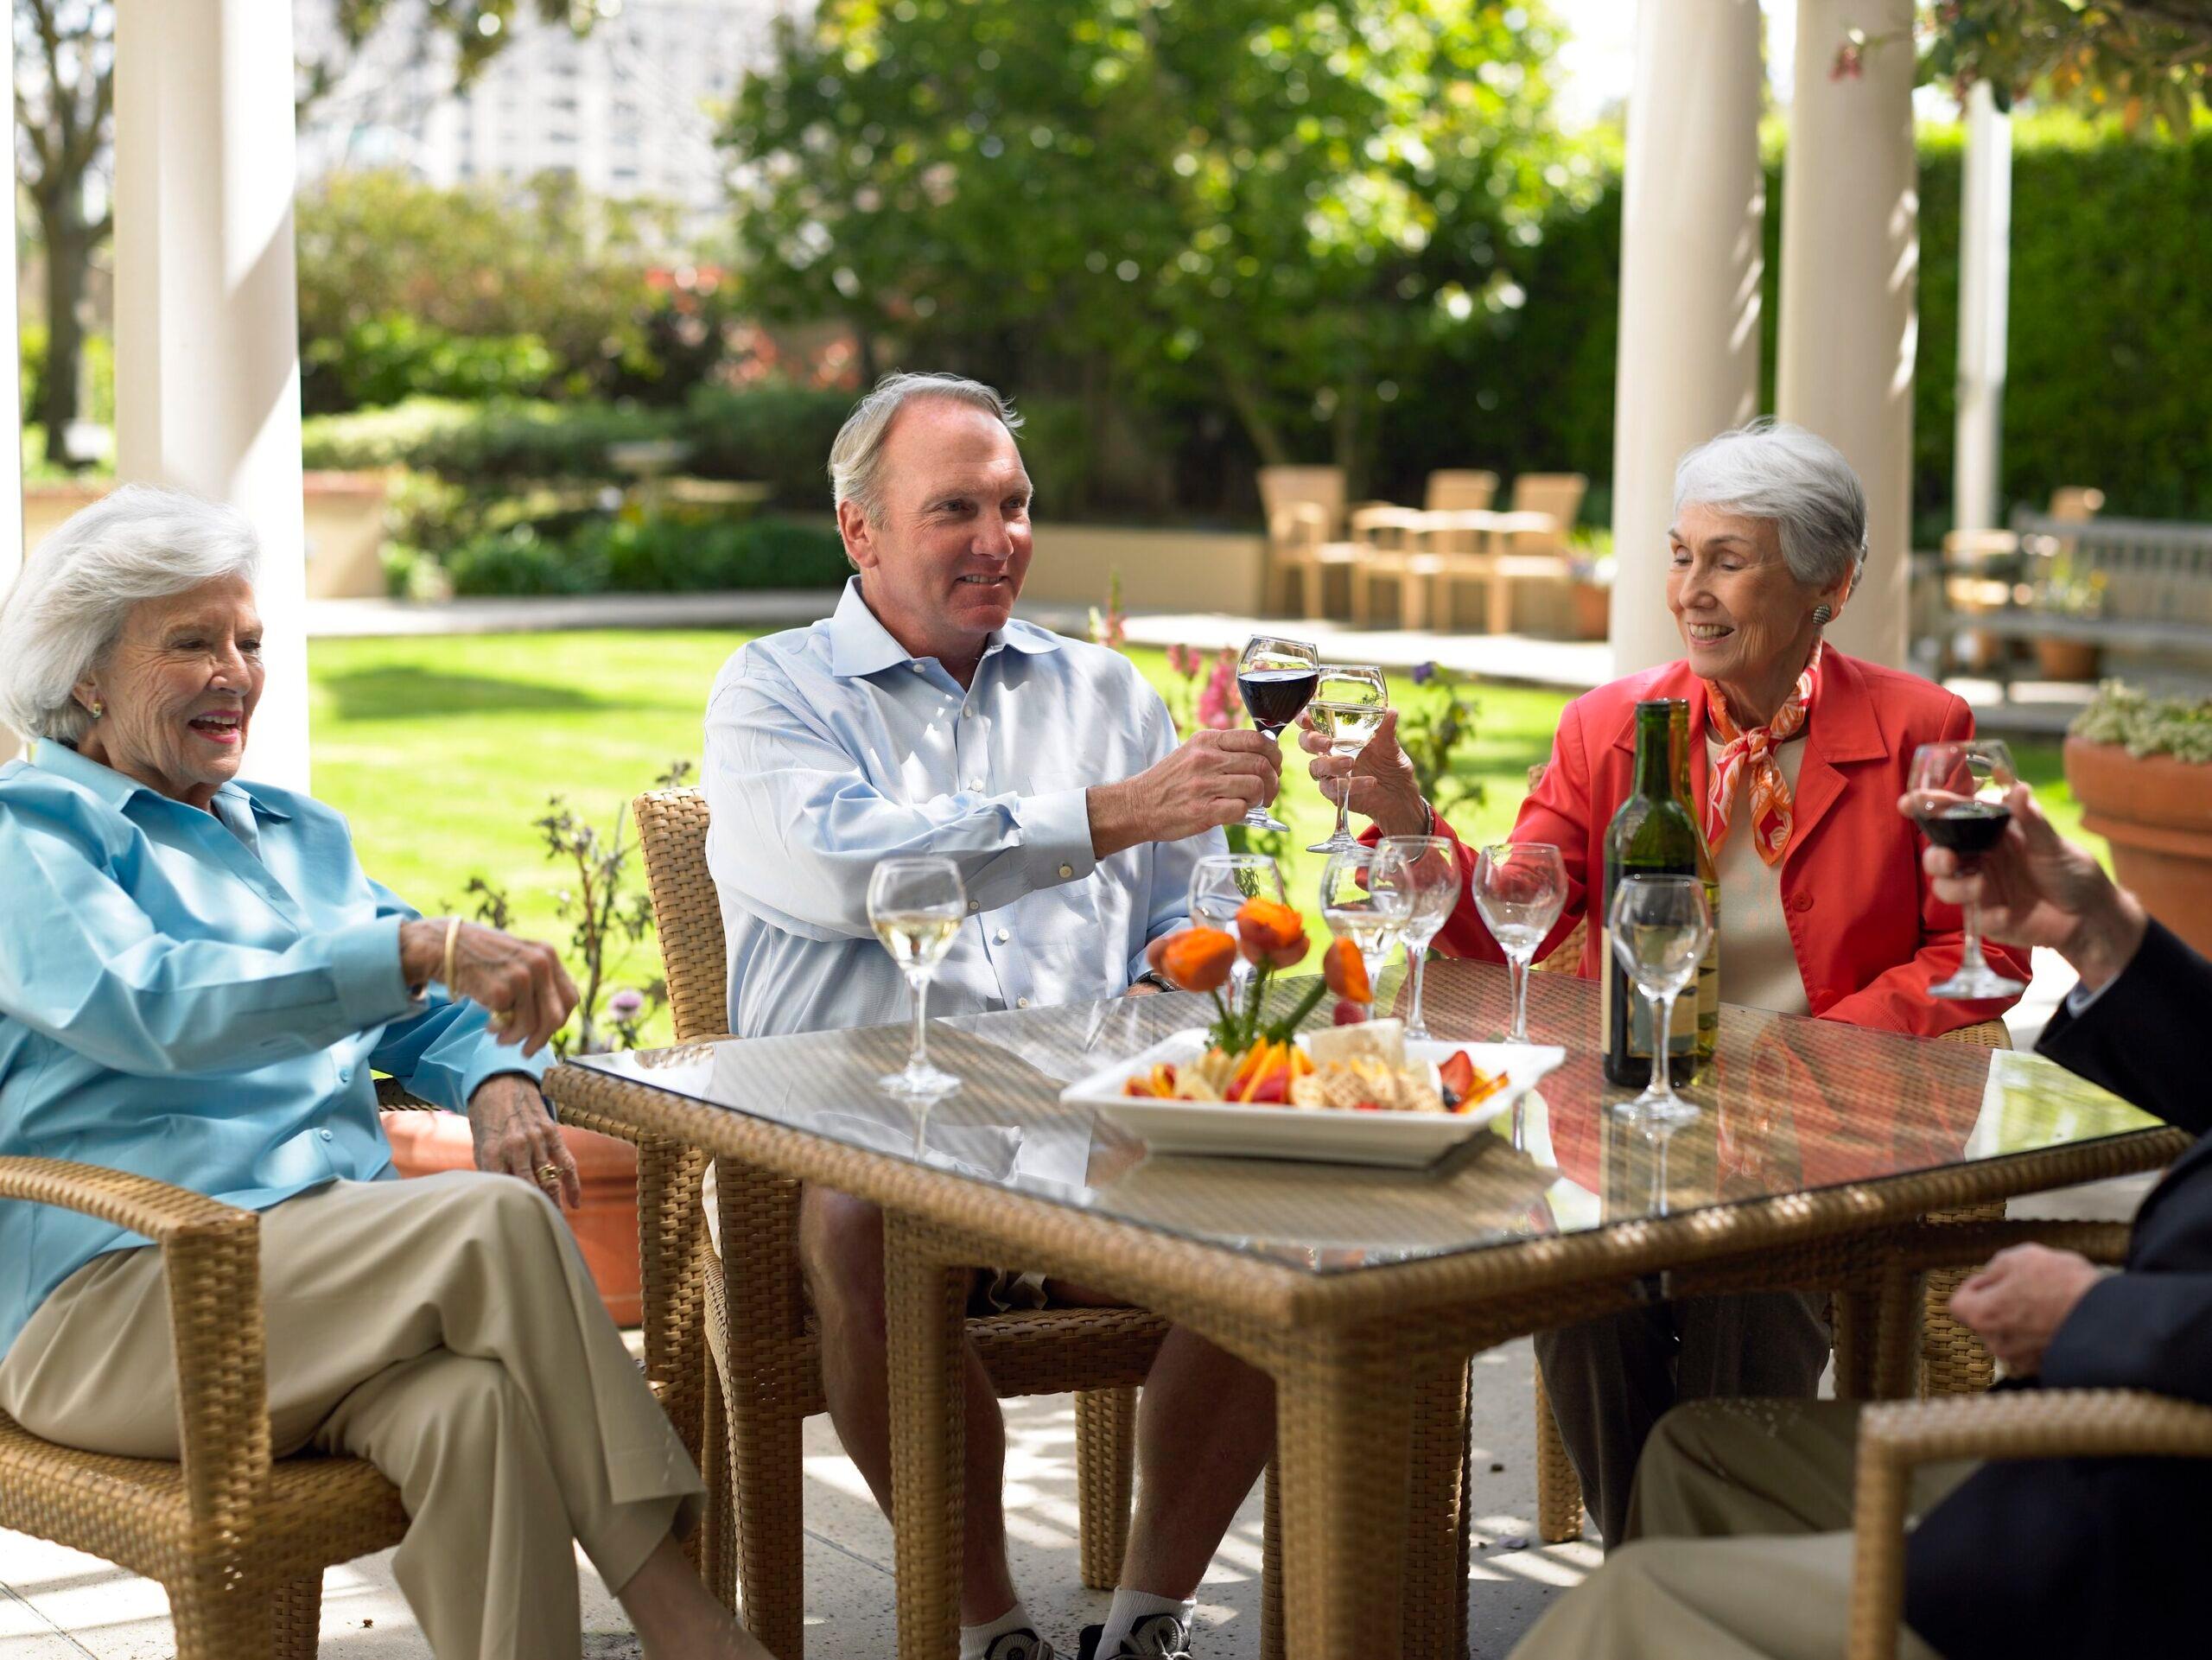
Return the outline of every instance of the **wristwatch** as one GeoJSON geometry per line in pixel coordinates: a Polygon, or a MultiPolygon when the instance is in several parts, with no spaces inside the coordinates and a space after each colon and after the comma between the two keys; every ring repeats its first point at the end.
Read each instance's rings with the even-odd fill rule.
{"type": "Polygon", "coordinates": [[[1157,970],[1149,968],[1136,976],[1132,983],[1147,983],[1164,992],[1172,992],[1179,989],[1166,977],[1157,970]]]}

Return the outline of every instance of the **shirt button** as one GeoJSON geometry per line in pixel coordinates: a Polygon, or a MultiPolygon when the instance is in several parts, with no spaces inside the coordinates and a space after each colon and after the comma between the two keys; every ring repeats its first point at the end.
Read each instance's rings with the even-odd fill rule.
{"type": "Polygon", "coordinates": [[[1808,911],[1813,907],[1814,897],[1807,894],[1801,894],[1793,897],[1789,902],[1791,910],[1801,913],[1808,911]]]}
{"type": "Polygon", "coordinates": [[[341,1067],[339,1072],[338,1078],[341,1085],[349,1084],[353,1074],[351,1067],[341,1067]]]}
{"type": "Polygon", "coordinates": [[[321,1129],[318,1132],[321,1139],[327,1142],[334,1140],[334,1132],[327,1128],[321,1129]]]}
{"type": "Polygon", "coordinates": [[[973,718],[973,708],[963,707],[961,711],[960,717],[963,721],[973,718]]]}
{"type": "Polygon", "coordinates": [[[980,911],[981,907],[980,901],[970,900],[968,905],[968,911],[972,913],[980,911]]]}
{"type": "Polygon", "coordinates": [[[911,661],[909,666],[912,672],[918,673],[923,673],[925,665],[921,661],[911,661]]]}
{"type": "Polygon", "coordinates": [[[1030,1000],[1025,996],[1016,998],[1016,1008],[1025,1009],[1029,1007],[1030,1000]]]}
{"type": "Polygon", "coordinates": [[[1068,879],[1072,877],[1073,873],[1071,865],[1064,862],[1058,868],[1058,875],[1064,879],[1068,879]]]}
{"type": "Polygon", "coordinates": [[[981,778],[970,779],[969,788],[972,791],[982,791],[985,786],[985,780],[981,778]]]}
{"type": "Polygon", "coordinates": [[[1007,942],[1010,937],[1008,930],[1001,927],[995,932],[994,938],[996,943],[1004,944],[1007,942]]]}

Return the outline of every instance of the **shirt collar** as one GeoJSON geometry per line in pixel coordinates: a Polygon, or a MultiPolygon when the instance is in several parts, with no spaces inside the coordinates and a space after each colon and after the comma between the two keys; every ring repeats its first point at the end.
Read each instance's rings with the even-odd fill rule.
{"type": "MultiPolygon", "coordinates": [[[[827,626],[832,673],[842,678],[863,677],[913,660],[912,656],[884,626],[863,599],[858,576],[849,578],[827,626]]],[[[989,637],[982,656],[987,658],[1002,646],[1032,656],[1059,650],[1063,642],[1058,635],[1026,622],[1014,620],[989,637]]]]}
{"type": "MultiPolygon", "coordinates": [[[[33,764],[77,784],[119,812],[137,795],[166,800],[158,792],[105,765],[91,760],[72,747],[49,739],[36,740],[26,759],[33,764]]],[[[247,804],[260,817],[289,821],[289,815],[263,799],[234,779],[219,786],[216,793],[247,804]]]]}

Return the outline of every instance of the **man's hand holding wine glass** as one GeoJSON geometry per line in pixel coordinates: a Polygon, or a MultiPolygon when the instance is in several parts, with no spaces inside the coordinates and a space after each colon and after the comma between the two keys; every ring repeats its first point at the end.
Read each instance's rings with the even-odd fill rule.
{"type": "MultiPolygon", "coordinates": [[[[1983,928],[1994,939],[2057,950],[2073,964],[2088,990],[2101,988],[2132,958],[2145,932],[2145,911],[2133,895],[2112,881],[2092,855],[2063,839],[2044,815],[2025,783],[2014,783],[2005,797],[2012,821],[1993,847],[1969,862],[1945,847],[1929,845],[1922,858],[1937,898],[1962,906],[1978,903],[1983,928]]],[[[1898,803],[1905,816],[1918,817],[1923,804],[1910,793],[1898,803]]]]}
{"type": "Polygon", "coordinates": [[[1159,762],[1135,776],[1115,784],[1092,786],[1087,793],[1094,853],[1099,859],[1139,843],[1176,842],[1239,820],[1251,809],[1273,800],[1279,788],[1281,761],[1277,747],[1257,732],[1243,728],[1224,730],[1207,728],[1198,731],[1159,762]]]}

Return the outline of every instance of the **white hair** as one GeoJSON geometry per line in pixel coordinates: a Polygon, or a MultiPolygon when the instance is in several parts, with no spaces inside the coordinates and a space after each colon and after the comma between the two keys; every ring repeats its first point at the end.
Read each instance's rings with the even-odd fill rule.
{"type": "Polygon", "coordinates": [[[855,406],[833,442],[828,464],[835,505],[855,500],[869,519],[875,520],[882,506],[880,467],[883,446],[895,416],[912,398],[929,397],[947,398],[992,414],[1014,435],[1020,431],[1023,421],[1008,400],[995,389],[976,380],[944,373],[895,372],[886,376],[855,406]]]}
{"type": "Polygon", "coordinates": [[[1695,503],[1777,523],[1783,557],[1796,579],[1810,588],[1825,588],[1846,576],[1854,582],[1867,554],[1866,498],[1860,481],[1840,452],[1826,440],[1797,425],[1763,419],[1719,435],[1688,452],[1678,463],[1675,474],[1674,512],[1695,503]]]}
{"type": "Polygon", "coordinates": [[[142,485],[126,485],[79,511],[46,537],[32,553],[0,612],[0,718],[22,733],[75,747],[92,723],[89,713],[74,700],[73,690],[115,643],[133,606],[232,576],[255,581],[261,551],[251,523],[241,512],[181,492],[142,485]]]}

